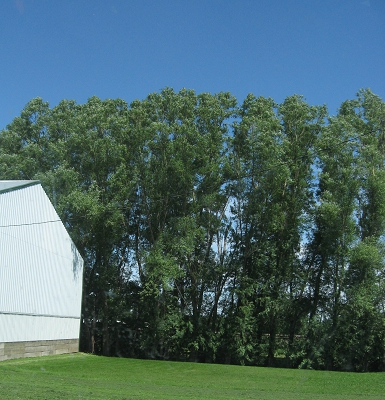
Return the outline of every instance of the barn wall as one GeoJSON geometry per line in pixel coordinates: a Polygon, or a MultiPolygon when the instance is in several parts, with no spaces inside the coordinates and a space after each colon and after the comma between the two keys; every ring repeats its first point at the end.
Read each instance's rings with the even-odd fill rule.
{"type": "Polygon", "coordinates": [[[21,343],[64,340],[74,340],[78,343],[80,323],[83,267],[83,261],[61,221],[41,186],[38,184],[0,194],[0,344],[19,343],[20,348],[21,343]]]}
{"type": "Polygon", "coordinates": [[[0,342],[11,342],[48,340],[65,339],[79,338],[80,322],[80,318],[67,318],[40,316],[7,314],[0,314],[0,342]]]}

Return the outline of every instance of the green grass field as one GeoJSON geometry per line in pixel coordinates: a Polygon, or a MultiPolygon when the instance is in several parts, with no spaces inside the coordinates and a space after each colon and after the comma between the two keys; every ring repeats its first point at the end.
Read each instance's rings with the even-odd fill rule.
{"type": "Polygon", "coordinates": [[[368,373],[364,374],[265,368],[142,360],[109,358],[80,354],[5,361],[0,363],[0,399],[211,399],[365,399],[385,399],[385,373],[368,373]]]}

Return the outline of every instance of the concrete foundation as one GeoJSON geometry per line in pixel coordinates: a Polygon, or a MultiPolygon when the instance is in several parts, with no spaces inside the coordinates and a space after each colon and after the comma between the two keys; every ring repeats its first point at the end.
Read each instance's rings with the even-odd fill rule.
{"type": "Polygon", "coordinates": [[[71,353],[78,352],[79,346],[79,339],[64,339],[62,340],[46,340],[40,341],[18,342],[6,342],[0,343],[0,361],[18,358],[33,357],[71,353]]]}

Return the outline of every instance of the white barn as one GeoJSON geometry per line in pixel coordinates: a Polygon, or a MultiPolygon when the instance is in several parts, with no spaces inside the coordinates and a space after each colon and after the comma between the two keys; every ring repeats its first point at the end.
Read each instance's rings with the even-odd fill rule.
{"type": "Polygon", "coordinates": [[[81,310],[83,263],[82,259],[39,181],[0,181],[0,361],[15,358],[74,352],[78,352],[81,310]]]}

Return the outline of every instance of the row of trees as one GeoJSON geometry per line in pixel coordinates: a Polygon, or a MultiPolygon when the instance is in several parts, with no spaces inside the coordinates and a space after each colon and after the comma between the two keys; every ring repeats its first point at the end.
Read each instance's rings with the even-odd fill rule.
{"type": "Polygon", "coordinates": [[[309,106],[301,96],[290,96],[280,105],[271,99],[249,95],[240,106],[230,93],[211,94],[167,88],[129,105],[119,99],[102,101],[95,96],[82,105],[65,99],[53,108],[39,98],[31,100],[23,110],[0,134],[0,179],[40,179],[86,262],[85,270],[81,343],[83,350],[108,355],[248,364],[364,371],[385,369],[385,281],[383,236],[385,224],[385,104],[369,90],[361,90],[355,99],[344,102],[336,116],[330,117],[325,106],[309,106]]]}

